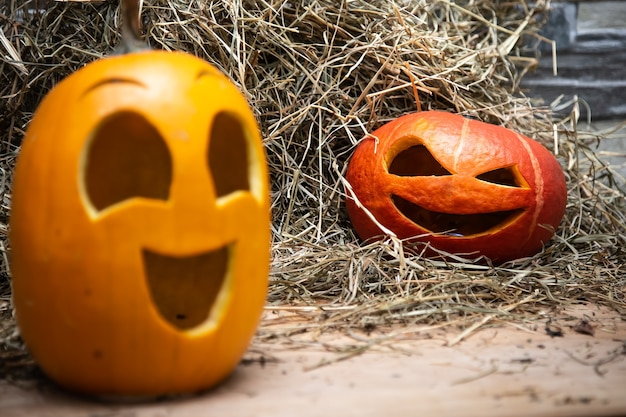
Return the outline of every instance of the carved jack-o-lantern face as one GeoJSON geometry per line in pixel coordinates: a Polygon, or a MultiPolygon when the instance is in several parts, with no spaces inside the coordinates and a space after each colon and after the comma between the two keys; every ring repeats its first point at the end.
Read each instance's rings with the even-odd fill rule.
{"type": "Polygon", "coordinates": [[[225,377],[239,361],[255,331],[265,300],[269,259],[269,205],[265,157],[256,123],[243,96],[224,76],[204,61],[182,53],[146,52],[96,61],[63,81],[45,98],[28,129],[16,167],[11,224],[12,264],[15,307],[23,339],[44,371],[63,385],[83,392],[130,395],[184,392],[205,388],[225,377]]]}
{"type": "Polygon", "coordinates": [[[403,116],[383,126],[364,139],[352,156],[346,177],[359,204],[350,197],[347,201],[348,214],[359,236],[365,240],[384,235],[377,223],[410,242],[428,242],[435,248],[448,253],[479,254],[498,262],[530,255],[541,249],[554,233],[565,211],[566,191],[564,176],[556,159],[537,142],[507,129],[448,113],[431,111],[403,116]]]}

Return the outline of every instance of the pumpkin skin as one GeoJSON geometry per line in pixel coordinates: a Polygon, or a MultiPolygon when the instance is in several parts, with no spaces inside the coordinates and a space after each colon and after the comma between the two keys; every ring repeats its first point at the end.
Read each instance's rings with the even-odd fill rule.
{"type": "MultiPolygon", "coordinates": [[[[350,160],[346,176],[354,195],[379,223],[405,241],[410,248],[426,242],[437,250],[426,250],[425,254],[430,257],[440,252],[486,257],[497,263],[532,255],[539,251],[552,237],[564,214],[566,202],[566,187],[564,175],[557,160],[538,142],[505,128],[441,111],[429,111],[405,115],[385,124],[361,141],[350,160]]],[[[355,230],[361,239],[368,240],[384,237],[383,231],[348,193],[347,212],[355,230]]]]}
{"type": "Polygon", "coordinates": [[[62,81],[43,99],[27,131],[16,165],[10,225],[13,295],[18,325],[27,347],[49,378],[74,391],[105,396],[146,396],[191,392],[208,388],[227,376],[239,362],[255,332],[265,303],[268,280],[270,233],[269,196],[266,162],[258,127],[244,97],[228,79],[211,65],[188,54],[150,51],[109,58],[93,62],[62,81]]]}

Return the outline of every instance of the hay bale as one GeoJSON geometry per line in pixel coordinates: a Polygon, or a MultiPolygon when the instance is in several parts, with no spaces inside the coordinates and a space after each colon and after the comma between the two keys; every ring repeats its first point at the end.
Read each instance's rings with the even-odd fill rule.
{"type": "MultiPolygon", "coordinates": [[[[353,0],[219,1],[154,0],[145,2],[142,17],[145,38],[152,48],[187,51],[212,63],[228,75],[246,95],[261,126],[269,162],[272,182],[273,252],[269,305],[306,314],[306,327],[341,329],[390,322],[455,325],[471,329],[499,320],[520,322],[537,318],[566,304],[585,302],[604,304],[626,315],[625,285],[626,243],[623,188],[592,149],[597,136],[579,131],[575,103],[571,103],[572,116],[555,121],[550,108],[534,106],[518,89],[520,78],[538,61],[524,49],[523,37],[536,39],[550,1],[353,0]],[[343,176],[349,156],[359,139],[385,122],[418,108],[447,110],[511,128],[540,141],[556,152],[566,173],[569,195],[566,217],[549,247],[534,257],[496,267],[477,264],[470,260],[438,261],[403,253],[401,245],[392,239],[364,246],[355,237],[344,210],[343,176]],[[312,306],[323,314],[309,315],[312,306]]],[[[65,3],[36,0],[0,3],[1,52],[0,71],[0,166],[3,175],[0,212],[2,247],[0,287],[4,313],[0,334],[4,347],[16,344],[10,315],[6,231],[10,205],[10,175],[22,136],[39,101],[60,80],[87,63],[110,53],[119,41],[119,12],[117,2],[65,3]]],[[[260,328],[260,337],[288,336],[289,332],[260,328]]]]}

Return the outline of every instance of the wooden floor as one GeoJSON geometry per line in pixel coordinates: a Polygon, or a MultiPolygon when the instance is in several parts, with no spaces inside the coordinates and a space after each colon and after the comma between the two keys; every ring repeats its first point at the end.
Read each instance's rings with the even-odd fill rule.
{"type": "Polygon", "coordinates": [[[371,334],[303,336],[288,343],[265,345],[255,342],[246,358],[229,379],[213,390],[191,397],[131,404],[107,403],[86,400],[58,390],[50,383],[37,381],[13,385],[0,382],[0,416],[83,417],[105,416],[110,417],[263,416],[334,416],[499,416],[626,416],[626,322],[614,313],[587,306],[569,312],[552,323],[552,330],[562,330],[562,336],[546,333],[545,322],[488,328],[468,334],[467,339],[458,341],[459,334],[441,330],[399,327],[379,330],[371,334]],[[585,326],[576,328],[584,317],[589,321],[594,334],[585,334],[585,326]],[[339,354],[336,349],[358,347],[339,354]],[[370,345],[367,350],[357,348],[370,345]]]}

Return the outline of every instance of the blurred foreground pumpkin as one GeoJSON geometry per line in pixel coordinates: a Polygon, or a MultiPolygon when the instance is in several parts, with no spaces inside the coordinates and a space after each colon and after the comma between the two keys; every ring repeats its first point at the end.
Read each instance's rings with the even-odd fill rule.
{"type": "Polygon", "coordinates": [[[266,164],[258,127],[245,99],[224,75],[204,61],[183,53],[144,51],[99,60],[84,67],[58,84],[41,103],[26,133],[15,171],[10,229],[14,299],[18,324],[26,345],[46,374],[62,385],[73,390],[102,395],[156,395],[195,391],[211,386],[226,377],[239,362],[255,332],[265,301],[269,263],[269,209],[266,164]]]}
{"type": "MultiPolygon", "coordinates": [[[[406,115],[384,125],[367,137],[359,144],[350,161],[346,177],[359,204],[348,193],[347,208],[351,223],[362,240],[384,237],[384,233],[380,226],[389,230],[412,246],[416,243],[427,243],[437,250],[453,254],[482,255],[497,263],[535,254],[552,237],[564,214],[566,201],[566,188],[564,175],[556,159],[538,142],[507,129],[445,112],[431,111],[406,115]]],[[[431,256],[435,251],[426,251],[431,256]]]]}

